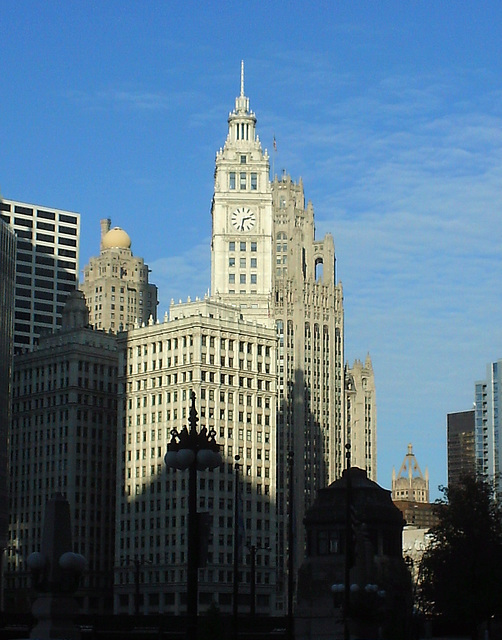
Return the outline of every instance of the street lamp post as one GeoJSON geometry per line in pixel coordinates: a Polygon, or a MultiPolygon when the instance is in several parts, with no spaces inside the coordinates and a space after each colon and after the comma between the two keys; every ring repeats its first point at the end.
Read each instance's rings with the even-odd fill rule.
{"type": "Polygon", "coordinates": [[[189,418],[189,429],[185,426],[179,433],[175,428],[171,432],[171,437],[165,457],[166,467],[182,470],[188,470],[189,474],[188,490],[187,553],[187,640],[197,640],[198,590],[199,545],[197,519],[197,470],[213,469],[219,467],[222,461],[219,445],[215,441],[216,432],[212,428],[209,432],[205,426],[197,433],[198,416],[195,407],[195,393],[192,391],[189,418]]]}
{"type": "Polygon", "coordinates": [[[234,490],[234,518],[233,561],[233,613],[232,617],[233,621],[233,639],[237,640],[238,636],[238,609],[239,587],[239,560],[241,541],[240,523],[243,516],[240,511],[239,462],[240,456],[236,454],[234,469],[235,469],[234,490]]]}
{"type": "Polygon", "coordinates": [[[350,630],[349,626],[350,608],[350,572],[353,561],[353,555],[354,553],[352,535],[352,520],[351,516],[352,504],[351,465],[351,446],[349,442],[345,445],[346,451],[346,493],[345,534],[346,538],[345,545],[344,591],[343,615],[344,635],[344,640],[350,640],[350,630]]]}
{"type": "Polygon", "coordinates": [[[287,459],[288,467],[289,492],[288,511],[288,581],[287,622],[287,636],[288,640],[293,640],[294,636],[293,602],[294,582],[294,494],[294,453],[291,449],[288,453],[287,459]]]}
{"type": "Polygon", "coordinates": [[[256,545],[251,545],[250,550],[250,561],[251,559],[250,568],[251,573],[250,588],[250,612],[251,618],[254,618],[256,613],[256,545]]]}
{"type": "Polygon", "coordinates": [[[250,553],[250,617],[254,618],[256,614],[256,556],[257,552],[261,550],[269,552],[271,547],[263,547],[260,545],[253,544],[247,547],[250,553]]]}

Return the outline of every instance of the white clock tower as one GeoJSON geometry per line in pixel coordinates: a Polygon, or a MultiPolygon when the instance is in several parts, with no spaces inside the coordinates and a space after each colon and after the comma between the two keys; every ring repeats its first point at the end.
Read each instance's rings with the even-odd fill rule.
{"type": "Polygon", "coordinates": [[[245,317],[266,324],[271,323],[270,308],[272,285],[273,221],[271,188],[269,178],[269,158],[267,152],[263,152],[256,130],[256,116],[249,108],[249,99],[244,94],[244,66],[241,62],[241,92],[228,119],[229,128],[224,147],[216,155],[215,183],[212,210],[211,279],[211,296],[239,307],[245,317]]]}

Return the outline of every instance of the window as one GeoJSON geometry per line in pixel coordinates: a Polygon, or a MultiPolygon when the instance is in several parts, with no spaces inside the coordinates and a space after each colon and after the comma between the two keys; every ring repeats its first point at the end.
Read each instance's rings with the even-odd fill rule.
{"type": "Polygon", "coordinates": [[[234,284],[235,282],[235,274],[231,273],[230,275],[229,273],[229,283],[234,284]]]}
{"type": "Polygon", "coordinates": [[[251,274],[251,284],[256,284],[257,282],[257,275],[255,274],[251,274]]]}
{"type": "Polygon", "coordinates": [[[250,260],[250,264],[251,268],[257,268],[257,259],[255,258],[251,258],[250,260]]]}
{"type": "Polygon", "coordinates": [[[256,252],[257,250],[257,243],[255,242],[251,242],[251,252],[256,252]]]}
{"type": "MultiPolygon", "coordinates": [[[[246,251],[246,242],[240,242],[240,251],[246,251]]],[[[253,244],[252,242],[251,244],[253,244]]]]}
{"type": "Polygon", "coordinates": [[[235,243],[234,241],[230,241],[229,244],[229,251],[235,251],[235,243]]]}
{"type": "Polygon", "coordinates": [[[247,160],[246,156],[245,155],[241,155],[240,158],[240,164],[246,164],[247,160]]]}
{"type": "Polygon", "coordinates": [[[236,186],[236,176],[235,172],[230,172],[229,177],[229,189],[231,190],[235,190],[236,186]]]}
{"type": "Polygon", "coordinates": [[[246,258],[240,258],[240,268],[245,268],[246,266],[246,258]]]}
{"type": "Polygon", "coordinates": [[[230,257],[229,260],[229,267],[234,267],[235,265],[235,257],[230,257]]]}
{"type": "Polygon", "coordinates": [[[251,173],[251,185],[250,183],[251,190],[257,190],[257,173],[251,173]]]}
{"type": "Polygon", "coordinates": [[[246,274],[240,274],[240,284],[245,284],[246,282],[246,274]]]}
{"type": "Polygon", "coordinates": [[[242,172],[240,174],[240,188],[241,190],[245,190],[246,188],[246,173],[242,172]]]}

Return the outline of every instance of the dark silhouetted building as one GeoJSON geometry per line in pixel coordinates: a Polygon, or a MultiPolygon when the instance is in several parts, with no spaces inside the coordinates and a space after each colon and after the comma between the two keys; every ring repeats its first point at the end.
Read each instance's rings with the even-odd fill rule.
{"type": "Polygon", "coordinates": [[[87,566],[78,595],[83,612],[104,612],[111,609],[114,562],[117,427],[117,401],[118,355],[115,335],[88,327],[88,313],[83,292],[73,290],[62,313],[63,326],[53,334],[41,336],[38,346],[32,351],[16,355],[14,361],[10,447],[10,508],[9,539],[5,567],[6,589],[6,611],[25,610],[31,583],[26,567],[26,559],[30,553],[40,550],[43,515],[47,501],[58,491],[70,502],[75,550],[86,558],[87,566]]]}
{"type": "Polygon", "coordinates": [[[6,546],[8,521],[8,456],[7,452],[9,419],[10,415],[10,399],[13,339],[15,263],[16,239],[14,233],[5,223],[0,220],[0,550],[0,562],[1,564],[3,550],[6,546]]]}
{"type": "Polygon", "coordinates": [[[354,635],[362,629],[352,629],[352,637],[377,637],[377,627],[382,627],[390,635],[389,625],[395,629],[405,621],[399,619],[398,611],[404,614],[409,596],[409,578],[402,555],[402,534],[404,523],[402,515],[392,502],[391,493],[369,479],[365,471],[352,466],[349,476],[346,470],[340,479],[318,492],[318,497],[306,514],[305,523],[307,542],[307,558],[299,569],[297,603],[295,611],[295,638],[302,640],[341,637],[341,611],[337,611],[343,604],[343,590],[349,577],[351,603],[350,613],[351,623],[360,627],[367,622],[364,632],[370,635],[354,635]],[[345,574],[346,553],[351,559],[349,576],[345,574]],[[384,610],[394,612],[393,621],[385,617],[384,610]],[[349,518],[347,511],[347,492],[349,496],[349,518]]]}
{"type": "Polygon", "coordinates": [[[475,452],[475,414],[474,410],[451,413],[447,414],[447,445],[448,467],[448,486],[456,484],[463,476],[470,475],[475,475],[476,471],[475,452]]]}

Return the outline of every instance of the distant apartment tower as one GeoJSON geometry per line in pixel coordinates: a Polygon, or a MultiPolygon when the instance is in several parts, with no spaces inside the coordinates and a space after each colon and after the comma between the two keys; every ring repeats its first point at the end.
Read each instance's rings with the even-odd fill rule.
{"type": "Polygon", "coordinates": [[[143,259],[132,255],[131,240],[128,234],[118,227],[110,229],[111,223],[110,219],[102,219],[101,224],[101,233],[100,256],[91,258],[84,270],[84,280],[80,287],[85,295],[90,316],[90,324],[99,329],[115,331],[126,330],[146,323],[152,318],[155,322],[157,318],[157,287],[149,282],[149,270],[143,259]]]}
{"type": "Polygon", "coordinates": [[[180,430],[187,425],[191,391],[195,392],[199,421],[198,428],[214,429],[224,462],[220,469],[198,473],[198,511],[208,513],[211,522],[207,566],[199,570],[199,605],[202,612],[213,602],[226,614],[232,612],[235,457],[239,455],[243,533],[239,591],[243,598],[250,598],[251,570],[249,553],[252,544],[256,549],[256,612],[267,615],[275,612],[276,585],[277,485],[276,416],[277,403],[276,370],[277,351],[275,331],[242,320],[238,309],[209,300],[171,306],[169,320],[118,334],[120,358],[120,379],[119,421],[124,435],[119,438],[116,556],[115,613],[134,612],[135,586],[134,567],[141,567],[143,582],[141,589],[142,612],[179,614],[185,611],[187,544],[186,519],[187,510],[188,472],[165,468],[164,458],[172,429],[180,430]]]}
{"type": "Polygon", "coordinates": [[[8,515],[8,432],[11,409],[10,404],[13,345],[15,269],[16,239],[14,232],[0,219],[0,564],[7,544],[8,515]]]}
{"type": "Polygon", "coordinates": [[[77,287],[79,262],[80,214],[57,209],[3,199],[0,203],[0,218],[14,230],[17,237],[14,336],[14,352],[18,353],[24,350],[30,350],[37,344],[40,334],[53,332],[61,323],[63,307],[69,293],[77,287]]]}
{"type": "Polygon", "coordinates": [[[374,374],[371,359],[368,354],[364,363],[359,360],[355,361],[352,368],[345,366],[345,398],[346,406],[347,438],[351,445],[351,465],[365,470],[369,478],[376,482],[377,478],[377,471],[376,450],[377,446],[376,433],[376,403],[374,374]]]}
{"type": "Polygon", "coordinates": [[[448,487],[458,483],[461,479],[468,475],[474,476],[476,473],[475,440],[475,410],[464,411],[447,414],[447,446],[448,468],[448,487]]]}
{"type": "Polygon", "coordinates": [[[116,479],[117,401],[117,357],[116,336],[89,327],[87,310],[82,292],[75,290],[68,299],[63,312],[63,325],[55,334],[41,336],[38,346],[33,351],[17,355],[14,360],[12,425],[10,435],[10,465],[11,469],[9,538],[5,562],[6,593],[6,611],[25,610],[31,582],[25,563],[30,552],[39,550],[45,506],[55,492],[62,492],[70,503],[75,551],[85,556],[87,567],[78,595],[84,612],[100,613],[112,610],[116,479]]]}
{"type": "Polygon", "coordinates": [[[502,405],[502,358],[487,365],[486,379],[475,383],[475,443],[476,473],[491,480],[498,495],[502,496],[502,445],[501,441],[502,433],[502,413],[499,409],[502,405]]]}

